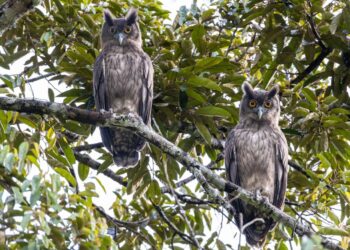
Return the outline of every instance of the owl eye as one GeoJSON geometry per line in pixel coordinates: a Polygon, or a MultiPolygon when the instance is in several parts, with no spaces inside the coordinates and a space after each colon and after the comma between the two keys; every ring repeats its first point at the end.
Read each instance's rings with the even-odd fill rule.
{"type": "Polygon", "coordinates": [[[127,34],[131,32],[131,27],[129,26],[127,26],[124,28],[124,32],[127,33],[127,34]]]}
{"type": "Polygon", "coordinates": [[[272,106],[272,102],[270,100],[266,100],[264,103],[264,107],[267,108],[271,108],[272,106]]]}
{"type": "Polygon", "coordinates": [[[255,108],[257,104],[256,100],[250,100],[249,103],[248,102],[250,108],[255,108]]]}
{"type": "Polygon", "coordinates": [[[116,28],[114,27],[110,27],[110,31],[111,33],[115,33],[116,32],[116,28]]]}

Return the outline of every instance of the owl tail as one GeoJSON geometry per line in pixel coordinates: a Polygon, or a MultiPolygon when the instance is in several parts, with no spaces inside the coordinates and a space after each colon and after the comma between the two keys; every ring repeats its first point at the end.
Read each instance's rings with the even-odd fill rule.
{"type": "Polygon", "coordinates": [[[116,165],[120,167],[133,167],[138,164],[139,158],[139,153],[136,151],[127,152],[123,152],[119,151],[120,152],[113,152],[113,159],[116,165]]]}
{"type": "Polygon", "coordinates": [[[249,245],[254,246],[262,247],[264,244],[266,239],[266,235],[268,234],[270,228],[269,223],[273,222],[271,221],[270,220],[267,224],[259,222],[257,222],[253,224],[245,229],[244,233],[246,237],[246,240],[249,245]]]}

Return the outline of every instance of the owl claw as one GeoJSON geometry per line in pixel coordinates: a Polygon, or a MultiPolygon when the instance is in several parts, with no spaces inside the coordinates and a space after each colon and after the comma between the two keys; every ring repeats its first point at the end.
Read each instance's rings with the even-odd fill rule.
{"type": "Polygon", "coordinates": [[[113,114],[113,110],[111,107],[108,111],[104,109],[101,109],[98,111],[104,115],[107,114],[113,114]]]}
{"type": "Polygon", "coordinates": [[[269,202],[268,194],[265,193],[264,190],[260,189],[257,189],[254,194],[255,198],[255,199],[259,200],[261,199],[265,202],[269,202]]]}
{"type": "Polygon", "coordinates": [[[257,189],[254,194],[255,197],[253,197],[257,200],[259,200],[260,197],[261,199],[261,190],[259,189],[257,189]]]}

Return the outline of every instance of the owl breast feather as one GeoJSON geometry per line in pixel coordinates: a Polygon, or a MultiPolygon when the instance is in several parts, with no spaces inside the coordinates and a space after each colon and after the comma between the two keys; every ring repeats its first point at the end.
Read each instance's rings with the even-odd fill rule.
{"type": "Polygon", "coordinates": [[[268,196],[270,202],[273,201],[275,178],[275,150],[274,150],[276,142],[274,136],[271,136],[271,129],[267,128],[262,128],[258,130],[241,129],[240,133],[236,133],[238,143],[236,144],[237,159],[240,159],[238,164],[240,165],[242,170],[239,174],[242,187],[254,192],[259,189],[264,196],[268,196]]]}
{"type": "Polygon", "coordinates": [[[105,65],[109,65],[105,69],[105,73],[108,99],[110,102],[110,109],[111,107],[115,113],[138,113],[138,104],[140,100],[140,92],[143,83],[145,66],[140,54],[131,52],[127,53],[114,53],[112,51],[105,56],[105,65]]]}

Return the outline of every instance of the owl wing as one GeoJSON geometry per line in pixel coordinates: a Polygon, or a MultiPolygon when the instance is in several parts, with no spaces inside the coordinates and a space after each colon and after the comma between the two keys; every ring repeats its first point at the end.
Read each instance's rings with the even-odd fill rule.
{"type": "Polygon", "coordinates": [[[153,97],[153,75],[154,71],[153,68],[152,63],[149,57],[145,53],[145,56],[143,60],[144,66],[143,68],[142,85],[140,89],[141,93],[141,97],[139,102],[138,107],[139,114],[145,124],[149,124],[150,122],[153,97]]]}
{"type": "Polygon", "coordinates": [[[107,106],[107,102],[108,98],[106,96],[107,90],[106,92],[106,87],[104,73],[103,65],[104,53],[101,53],[97,58],[94,65],[93,76],[93,92],[95,100],[96,109],[99,110],[103,109],[106,110],[110,109],[108,104],[107,106]]]}
{"type": "Polygon", "coordinates": [[[225,153],[224,151],[225,159],[225,166],[227,179],[231,182],[236,183],[234,184],[240,185],[239,180],[237,173],[237,164],[235,152],[236,152],[235,145],[235,131],[233,128],[229,134],[225,144],[225,153]]]}
{"type": "MultiPolygon", "coordinates": [[[[101,53],[97,58],[94,65],[93,76],[93,91],[95,102],[95,104],[97,111],[103,109],[107,111],[110,107],[108,100],[105,81],[104,70],[104,53],[101,53]]],[[[112,135],[111,137],[110,129],[102,127],[100,129],[102,140],[107,149],[110,151],[112,150],[111,148],[112,140],[111,142],[112,135]]]]}
{"type": "Polygon", "coordinates": [[[275,146],[275,153],[276,157],[275,162],[275,185],[274,196],[273,205],[279,208],[283,206],[284,202],[286,189],[287,185],[288,161],[288,148],[286,140],[282,132],[280,130],[279,132],[279,138],[277,143],[275,146]]]}

